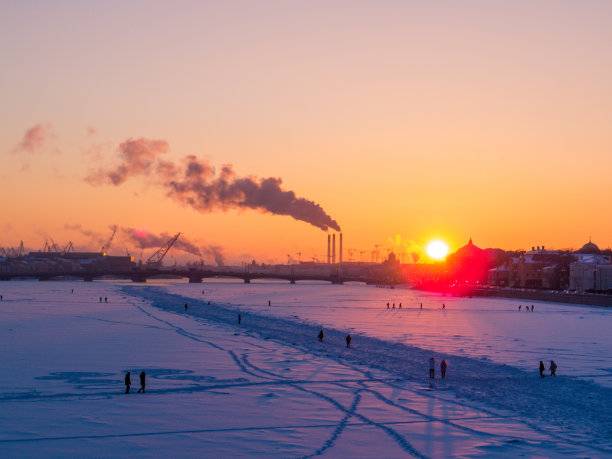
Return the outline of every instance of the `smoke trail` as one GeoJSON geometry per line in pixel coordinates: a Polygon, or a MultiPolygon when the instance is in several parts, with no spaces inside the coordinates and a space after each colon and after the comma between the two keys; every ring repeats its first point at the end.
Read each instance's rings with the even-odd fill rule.
{"type": "Polygon", "coordinates": [[[110,170],[101,169],[90,174],[85,180],[92,184],[110,183],[114,185],[119,185],[125,182],[131,176],[136,175],[149,174],[153,164],[158,156],[167,152],[169,147],[167,142],[163,140],[150,140],[142,138],[134,140],[130,138],[119,145],[119,154],[122,161],[118,166],[110,170]]]}
{"type": "Polygon", "coordinates": [[[217,265],[221,267],[221,266],[225,266],[224,265],[225,258],[222,252],[222,248],[219,246],[214,245],[210,245],[203,248],[204,253],[212,257],[217,265]]]}
{"type": "Polygon", "coordinates": [[[179,163],[159,160],[158,156],[168,151],[168,143],[163,140],[148,140],[143,138],[136,140],[129,139],[121,144],[119,150],[121,163],[113,169],[101,169],[91,174],[85,180],[92,184],[110,183],[114,185],[121,185],[129,176],[137,175],[154,176],[156,183],[166,189],[168,197],[203,213],[219,209],[224,211],[235,208],[248,208],[278,215],[286,215],[308,223],[325,231],[332,229],[340,232],[339,224],[327,214],[320,205],[310,200],[299,197],[292,191],[282,189],[282,180],[278,178],[237,177],[231,165],[223,165],[218,175],[210,164],[192,155],[186,157],[179,163]]]}

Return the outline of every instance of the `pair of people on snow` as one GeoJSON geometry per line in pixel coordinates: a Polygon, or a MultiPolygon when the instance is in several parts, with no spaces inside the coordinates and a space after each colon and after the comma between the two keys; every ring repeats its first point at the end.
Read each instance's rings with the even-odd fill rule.
{"type": "MultiPolygon", "coordinates": [[[[557,366],[553,359],[552,361],[551,359],[549,370],[550,370],[550,376],[556,377],[556,372],[557,366]]],[[[540,361],[539,369],[541,380],[545,377],[543,373],[545,369],[545,365],[544,365],[543,361],[540,361]]]]}
{"type": "MultiPolygon", "coordinates": [[[[350,345],[352,338],[350,334],[348,334],[345,339],[346,341],[346,347],[350,349],[350,345]]],[[[322,329],[321,329],[318,335],[317,335],[320,342],[322,342],[324,337],[324,333],[322,329]]]]}
{"type": "MultiPolygon", "coordinates": [[[[140,375],[140,381],[141,387],[138,391],[138,393],[143,392],[144,394],[145,390],[146,380],[146,374],[143,370],[140,375]]],[[[130,390],[131,384],[131,373],[127,371],[125,378],[126,392],[124,393],[128,394],[130,390]]]]}
{"type": "MultiPolygon", "coordinates": [[[[435,360],[433,356],[429,359],[429,373],[430,379],[435,379],[435,360]]],[[[445,360],[442,360],[440,367],[442,380],[443,379],[445,379],[447,364],[445,360]]]]}

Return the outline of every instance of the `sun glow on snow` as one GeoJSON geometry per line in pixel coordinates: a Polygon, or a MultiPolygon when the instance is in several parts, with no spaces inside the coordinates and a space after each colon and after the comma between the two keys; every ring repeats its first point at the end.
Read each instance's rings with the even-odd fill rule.
{"type": "Polygon", "coordinates": [[[449,251],[448,245],[444,241],[438,240],[430,241],[426,247],[426,252],[429,257],[435,260],[441,260],[445,258],[449,251]]]}

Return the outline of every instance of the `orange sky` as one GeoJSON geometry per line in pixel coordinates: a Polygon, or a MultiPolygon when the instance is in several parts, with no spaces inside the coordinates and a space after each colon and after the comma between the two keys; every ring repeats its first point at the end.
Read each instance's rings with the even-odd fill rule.
{"type": "MultiPolygon", "coordinates": [[[[165,159],[178,163],[185,155],[195,155],[217,167],[231,163],[238,176],[282,177],[284,189],[317,203],[343,227],[346,248],[370,251],[376,243],[390,248],[397,234],[408,246],[423,245],[434,236],[446,240],[455,250],[471,237],[478,246],[517,249],[540,245],[558,248],[579,247],[590,237],[603,248],[612,245],[611,181],[612,62],[609,58],[611,4],[607,2],[262,2],[246,4],[235,2],[63,2],[5,2],[0,5],[0,115],[1,246],[16,245],[22,238],[29,248],[40,248],[49,235],[61,243],[96,244],[64,226],[73,224],[106,236],[110,224],[172,234],[179,231],[196,244],[222,246],[229,260],[287,261],[287,254],[304,259],[325,257],[326,234],[308,223],[251,210],[200,213],[166,197],[166,189],[144,176],[133,176],[120,185],[91,185],[83,180],[92,170],[117,167],[119,145],[128,138],[163,139],[170,145],[165,159]],[[25,131],[41,123],[39,134],[23,145],[25,131]]],[[[124,253],[128,241],[117,241],[115,251],[124,253]]]]}

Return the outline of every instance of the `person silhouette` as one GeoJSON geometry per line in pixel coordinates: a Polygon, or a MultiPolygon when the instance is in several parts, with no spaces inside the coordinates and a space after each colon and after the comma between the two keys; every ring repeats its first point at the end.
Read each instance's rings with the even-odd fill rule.
{"type": "Polygon", "coordinates": [[[143,394],[145,391],[145,384],[146,374],[143,370],[140,374],[140,381],[141,387],[138,391],[138,393],[142,392],[143,394]]]}
{"type": "Polygon", "coordinates": [[[131,382],[130,372],[128,371],[126,374],[124,382],[125,382],[126,389],[125,393],[128,394],[130,390],[131,382]]]}
{"type": "Polygon", "coordinates": [[[318,338],[320,342],[322,342],[324,335],[323,330],[321,329],[318,335],[318,338]]]}
{"type": "Polygon", "coordinates": [[[544,365],[543,361],[540,361],[539,370],[540,376],[542,380],[544,378],[544,374],[543,373],[545,369],[545,365],[544,365]]]}
{"type": "Polygon", "coordinates": [[[351,339],[352,339],[350,334],[349,333],[346,337],[346,344],[347,348],[350,348],[351,339]]]}
{"type": "Polygon", "coordinates": [[[441,375],[442,379],[445,379],[446,370],[447,368],[447,364],[445,360],[442,360],[441,365],[441,375]]]}
{"type": "Polygon", "coordinates": [[[240,326],[241,322],[241,317],[242,319],[240,312],[238,315],[238,323],[240,326]]]}
{"type": "Polygon", "coordinates": [[[433,356],[429,359],[429,373],[430,379],[434,379],[435,377],[435,360],[433,356]]]}
{"type": "Polygon", "coordinates": [[[186,302],[184,306],[186,312],[187,308],[188,310],[188,305],[186,302]]]}
{"type": "Polygon", "coordinates": [[[551,359],[550,366],[550,370],[551,376],[556,377],[556,371],[557,367],[556,363],[552,360],[551,359]]]}

